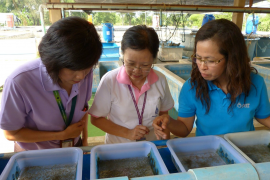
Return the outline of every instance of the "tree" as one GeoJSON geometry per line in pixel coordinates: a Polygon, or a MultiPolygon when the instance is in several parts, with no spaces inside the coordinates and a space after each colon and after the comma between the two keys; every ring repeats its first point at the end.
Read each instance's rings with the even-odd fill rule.
{"type": "Polygon", "coordinates": [[[124,24],[133,25],[135,24],[135,13],[125,13],[124,20],[124,24]]]}
{"type": "Polygon", "coordinates": [[[223,14],[217,14],[213,15],[215,16],[215,19],[226,19],[231,21],[232,19],[232,17],[233,13],[225,12],[221,13],[223,14]]]}
{"type": "Polygon", "coordinates": [[[135,24],[133,25],[151,25],[152,23],[152,16],[149,15],[149,12],[147,16],[147,12],[141,12],[137,13],[138,17],[136,18],[134,18],[135,24]]]}
{"type": "Polygon", "coordinates": [[[71,12],[67,11],[65,13],[65,17],[74,16],[80,17],[86,19],[88,18],[88,14],[82,11],[80,12],[75,12],[69,11],[71,12]]]}
{"type": "Polygon", "coordinates": [[[189,26],[192,27],[197,27],[197,28],[201,27],[204,15],[205,14],[192,14],[189,18],[189,26]]]}
{"type": "Polygon", "coordinates": [[[15,14],[19,19],[21,19],[23,25],[40,25],[39,8],[40,4],[46,3],[48,1],[46,0],[2,0],[0,4],[1,6],[0,10],[1,8],[2,10],[4,6],[6,9],[7,10],[3,12],[11,12],[15,14]]]}
{"type": "Polygon", "coordinates": [[[270,29],[270,14],[266,14],[265,16],[259,16],[260,18],[259,22],[260,22],[257,28],[258,31],[268,31],[269,33],[270,29]]]}
{"type": "Polygon", "coordinates": [[[116,13],[99,12],[98,12],[97,13],[93,13],[93,19],[95,20],[92,22],[96,25],[100,25],[102,23],[109,23],[116,24],[117,20],[119,20],[120,19],[116,13]]]}

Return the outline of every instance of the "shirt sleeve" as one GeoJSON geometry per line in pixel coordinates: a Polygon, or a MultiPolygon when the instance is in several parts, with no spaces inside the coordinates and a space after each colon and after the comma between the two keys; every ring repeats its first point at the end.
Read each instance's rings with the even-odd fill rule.
{"type": "Polygon", "coordinates": [[[259,93],[259,94],[260,99],[259,104],[255,112],[255,118],[262,119],[264,119],[270,116],[270,105],[268,96],[267,89],[266,85],[262,77],[261,79],[260,77],[261,81],[260,79],[262,86],[260,93],[257,89],[257,93],[259,93]]]}
{"type": "Polygon", "coordinates": [[[174,101],[170,92],[170,90],[168,84],[168,83],[165,77],[163,77],[164,79],[163,78],[164,95],[162,99],[161,100],[161,106],[160,110],[162,113],[162,111],[164,112],[169,110],[173,108],[174,104],[174,101]]]}
{"type": "Polygon", "coordinates": [[[91,115],[95,117],[107,117],[110,111],[111,105],[111,94],[110,83],[107,75],[104,75],[100,82],[96,92],[95,97],[93,103],[88,112],[91,115]]]}
{"type": "Polygon", "coordinates": [[[195,99],[196,98],[195,91],[194,89],[191,89],[190,80],[187,80],[184,84],[180,92],[179,99],[179,103],[178,116],[186,118],[186,117],[190,117],[194,116],[196,112],[195,99]]]}
{"type": "Polygon", "coordinates": [[[27,112],[25,103],[25,99],[23,97],[22,88],[19,88],[14,81],[15,80],[7,80],[5,84],[4,89],[2,96],[0,114],[0,128],[4,130],[16,130],[20,129],[25,126],[24,125],[26,120],[27,112]]]}
{"type": "Polygon", "coordinates": [[[92,96],[92,92],[93,80],[93,70],[90,71],[92,72],[88,75],[87,79],[88,83],[87,89],[88,87],[87,92],[87,93],[85,101],[85,105],[89,111],[89,108],[88,103],[92,96]]]}

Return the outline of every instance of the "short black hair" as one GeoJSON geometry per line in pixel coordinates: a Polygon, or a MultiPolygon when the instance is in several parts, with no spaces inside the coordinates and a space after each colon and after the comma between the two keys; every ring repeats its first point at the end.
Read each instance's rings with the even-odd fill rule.
{"type": "Polygon", "coordinates": [[[44,64],[46,68],[48,73],[52,79],[54,83],[58,83],[60,80],[58,76],[61,69],[66,68],[74,71],[87,69],[95,66],[98,62],[102,53],[102,44],[99,36],[93,24],[79,17],[68,17],[58,21],[51,25],[47,32],[43,37],[40,44],[39,44],[38,48],[42,63],[44,64]]]}
{"type": "Polygon", "coordinates": [[[130,28],[124,33],[123,38],[121,44],[121,49],[124,55],[125,50],[128,48],[136,50],[140,50],[147,49],[150,51],[153,56],[154,60],[156,58],[159,48],[159,40],[158,36],[156,32],[153,28],[148,27],[145,25],[138,25],[130,28]]]}

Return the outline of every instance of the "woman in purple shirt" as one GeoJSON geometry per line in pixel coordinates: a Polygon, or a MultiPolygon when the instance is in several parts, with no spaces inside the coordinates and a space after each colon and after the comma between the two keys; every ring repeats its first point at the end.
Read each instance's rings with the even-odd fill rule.
{"type": "Polygon", "coordinates": [[[43,149],[87,145],[87,117],[88,103],[92,93],[93,67],[97,64],[102,52],[102,45],[99,37],[93,24],[81,18],[75,17],[68,17],[58,21],[51,26],[38,47],[41,58],[30,62],[20,67],[9,76],[5,82],[1,105],[0,116],[0,128],[3,129],[5,137],[9,140],[15,141],[15,151],[43,149]],[[79,137],[82,131],[82,139],[79,137]]]}

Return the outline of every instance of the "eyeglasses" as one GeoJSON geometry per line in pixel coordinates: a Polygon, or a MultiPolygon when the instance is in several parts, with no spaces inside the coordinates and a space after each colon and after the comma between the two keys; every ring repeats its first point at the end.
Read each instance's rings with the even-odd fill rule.
{"type": "Polygon", "coordinates": [[[209,67],[211,67],[215,66],[219,63],[224,59],[224,57],[218,60],[211,60],[213,59],[204,60],[200,57],[197,57],[194,53],[191,57],[193,62],[198,63],[196,64],[200,65],[204,62],[205,65],[209,67]]]}
{"type": "Polygon", "coordinates": [[[136,69],[141,70],[143,72],[150,72],[150,69],[154,67],[154,65],[153,64],[147,65],[141,65],[140,67],[136,67],[134,63],[128,63],[130,62],[124,63],[124,61],[122,61],[125,68],[127,68],[129,70],[134,71],[136,69]]]}

